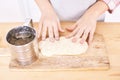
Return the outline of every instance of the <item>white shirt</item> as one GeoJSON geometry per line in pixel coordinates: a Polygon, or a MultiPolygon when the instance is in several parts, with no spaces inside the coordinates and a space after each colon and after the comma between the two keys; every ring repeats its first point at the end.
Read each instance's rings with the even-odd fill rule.
{"type": "MultiPolygon", "coordinates": [[[[96,0],[50,0],[51,3],[53,7],[60,19],[60,20],[65,21],[75,21],[79,19],[90,6],[96,2],[96,0]]],[[[102,20],[103,22],[104,16],[101,16],[99,20],[102,20]]]]}

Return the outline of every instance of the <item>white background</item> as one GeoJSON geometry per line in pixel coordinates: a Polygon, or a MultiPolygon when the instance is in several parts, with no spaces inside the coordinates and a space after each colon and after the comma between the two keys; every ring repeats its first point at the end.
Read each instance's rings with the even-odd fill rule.
{"type": "MultiPolygon", "coordinates": [[[[40,12],[35,2],[33,1],[35,0],[0,0],[0,22],[23,22],[25,19],[30,17],[31,18],[36,22],[37,21],[39,21],[40,16],[40,12]]],[[[110,15],[107,11],[106,14],[105,21],[108,22],[120,22],[120,6],[111,14],[110,15]]]]}

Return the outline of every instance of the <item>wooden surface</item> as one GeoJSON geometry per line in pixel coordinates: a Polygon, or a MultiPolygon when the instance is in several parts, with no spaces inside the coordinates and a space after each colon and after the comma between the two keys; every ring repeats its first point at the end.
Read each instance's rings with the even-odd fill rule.
{"type": "MultiPolygon", "coordinates": [[[[93,42],[89,46],[87,50],[84,54],[71,56],[69,55],[70,56],[65,55],[67,56],[53,56],[51,57],[39,56],[39,59],[30,65],[26,66],[24,66],[20,65],[16,59],[11,59],[10,66],[9,64],[10,69],[15,70],[13,71],[17,71],[21,70],[25,71],[29,69],[31,71],[49,71],[66,70],[108,70],[109,68],[109,66],[110,62],[109,64],[108,54],[106,48],[106,47],[103,36],[98,34],[95,34],[94,37],[93,42]]],[[[40,55],[42,54],[40,53],[39,53],[40,55]]]]}
{"type": "MultiPolygon", "coordinates": [[[[25,80],[23,79],[30,80],[39,80],[37,79],[48,80],[78,80],[82,79],[80,80],[120,80],[120,48],[120,23],[98,23],[97,26],[96,33],[102,34],[104,35],[105,43],[107,46],[107,50],[109,55],[110,63],[110,69],[106,71],[81,71],[77,70],[69,71],[51,71],[53,72],[47,71],[46,72],[40,71],[32,71],[34,72],[27,70],[29,71],[22,72],[24,71],[10,71],[9,66],[10,58],[10,54],[7,52],[6,51],[7,45],[5,41],[5,38],[3,34],[4,34],[12,27],[18,26],[19,25],[23,23],[1,23],[0,26],[0,48],[1,46],[0,53],[0,79],[3,80],[25,80]]],[[[74,24],[72,23],[63,22],[62,25],[63,26],[68,26],[74,24]]],[[[37,24],[34,25],[37,26],[37,24]]]]}

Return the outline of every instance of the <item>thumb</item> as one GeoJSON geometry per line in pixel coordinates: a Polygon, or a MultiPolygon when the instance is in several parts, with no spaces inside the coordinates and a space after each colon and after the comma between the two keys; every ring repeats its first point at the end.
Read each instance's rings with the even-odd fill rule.
{"type": "Polygon", "coordinates": [[[74,24],[74,25],[66,27],[66,30],[71,31],[73,31],[77,26],[77,24],[74,24]]]}
{"type": "Polygon", "coordinates": [[[58,22],[58,28],[60,32],[64,32],[64,28],[63,30],[60,24],[60,22],[58,22]]]}

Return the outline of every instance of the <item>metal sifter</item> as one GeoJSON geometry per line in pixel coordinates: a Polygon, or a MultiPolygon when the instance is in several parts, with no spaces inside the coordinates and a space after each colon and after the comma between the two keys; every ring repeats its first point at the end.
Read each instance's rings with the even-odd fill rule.
{"type": "Polygon", "coordinates": [[[15,59],[19,64],[24,66],[29,65],[38,59],[38,44],[36,36],[36,32],[34,28],[31,26],[33,26],[32,23],[32,19],[26,19],[25,24],[24,22],[23,26],[19,26],[10,30],[7,34],[6,37],[7,42],[9,43],[9,47],[11,52],[12,59],[15,59]]]}

